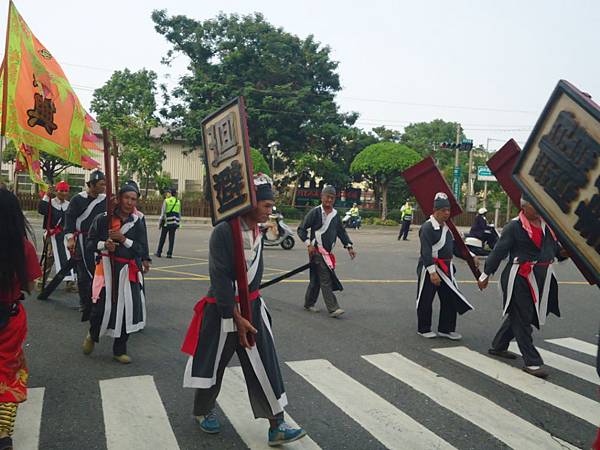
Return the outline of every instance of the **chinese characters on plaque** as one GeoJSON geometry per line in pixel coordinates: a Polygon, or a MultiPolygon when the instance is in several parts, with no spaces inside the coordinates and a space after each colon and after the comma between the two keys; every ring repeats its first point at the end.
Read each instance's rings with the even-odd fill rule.
{"type": "Polygon", "coordinates": [[[243,99],[237,98],[205,119],[202,123],[205,153],[211,200],[213,224],[232,218],[252,208],[253,190],[251,167],[247,137],[243,99]]]}
{"type": "Polygon", "coordinates": [[[515,179],[523,191],[527,193],[542,216],[558,233],[575,258],[584,265],[596,282],[600,283],[600,107],[566,81],[560,81],[526,144],[515,169],[515,179]]]}

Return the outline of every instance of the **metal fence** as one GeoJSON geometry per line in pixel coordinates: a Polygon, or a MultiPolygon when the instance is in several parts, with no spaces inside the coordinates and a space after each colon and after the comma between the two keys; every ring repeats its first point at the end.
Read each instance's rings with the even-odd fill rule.
{"type": "MultiPolygon", "coordinates": [[[[210,205],[203,197],[191,200],[182,200],[182,215],[190,217],[210,217],[210,205]]],[[[148,199],[141,198],[138,203],[138,209],[147,215],[159,215],[162,207],[162,199],[146,198],[148,199]]],[[[28,211],[32,211],[36,210],[40,199],[37,194],[23,193],[19,193],[18,196],[23,210],[28,211]]]]}

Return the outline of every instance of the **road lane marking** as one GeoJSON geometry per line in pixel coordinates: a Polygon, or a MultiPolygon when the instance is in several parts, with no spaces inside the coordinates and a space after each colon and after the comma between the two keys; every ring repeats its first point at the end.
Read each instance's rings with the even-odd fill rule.
{"type": "Polygon", "coordinates": [[[39,450],[39,444],[42,415],[43,403],[45,388],[29,388],[27,401],[18,405],[15,429],[13,437],[15,448],[21,450],[39,450]]]}
{"type": "Polygon", "coordinates": [[[107,445],[107,450],[141,450],[153,448],[161,449],[178,450],[179,447],[152,376],[145,375],[105,380],[100,380],[100,384],[107,445]]]}
{"type": "Polygon", "coordinates": [[[176,271],[167,269],[152,267],[151,270],[161,272],[177,274],[189,276],[194,276],[196,277],[201,276],[205,276],[204,274],[200,274],[187,272],[176,271]]]}
{"type": "MultiPolygon", "coordinates": [[[[543,349],[538,348],[538,351],[542,357],[545,364],[564,372],[594,384],[598,384],[600,380],[595,367],[543,349]]],[[[518,346],[514,341],[509,345],[509,350],[520,355],[520,353],[518,346]]]]}
{"type": "MultiPolygon", "coordinates": [[[[255,419],[253,414],[251,405],[249,401],[246,385],[241,367],[230,367],[225,369],[223,384],[225,387],[219,394],[217,401],[219,405],[231,423],[246,445],[252,450],[265,450],[270,449],[267,442],[267,436],[268,422],[262,419],[255,419]]],[[[317,450],[321,448],[308,436],[306,436],[298,441],[285,445],[285,449],[294,450],[317,450]]],[[[285,413],[285,419],[288,424],[293,427],[298,427],[298,425],[289,414],[285,413]]]]}
{"type": "Polygon", "coordinates": [[[514,449],[533,450],[576,448],[565,442],[560,442],[548,432],[540,429],[525,420],[501,407],[484,397],[440,376],[436,373],[411,361],[397,353],[389,353],[361,356],[366,360],[388,374],[430,398],[438,404],[474,424],[497,439],[514,449]]]}
{"type": "Polygon", "coordinates": [[[335,367],[327,360],[319,359],[287,363],[291,368],[305,379],[346,414],[372,435],[385,446],[390,449],[453,449],[451,445],[378,395],[335,367]]]}
{"type": "Polygon", "coordinates": [[[153,268],[158,269],[172,269],[176,268],[189,267],[202,266],[208,264],[208,260],[204,262],[200,262],[184,264],[173,265],[161,266],[153,266],[153,268]]]}
{"type": "Polygon", "coordinates": [[[562,347],[582,353],[592,356],[596,356],[597,352],[597,345],[590,343],[575,338],[567,337],[569,338],[546,339],[545,341],[562,347]]]}
{"type": "Polygon", "coordinates": [[[563,410],[596,426],[600,417],[600,404],[593,400],[559,386],[525,373],[521,370],[480,354],[465,347],[434,348],[433,351],[490,377],[513,388],[563,410]]]}

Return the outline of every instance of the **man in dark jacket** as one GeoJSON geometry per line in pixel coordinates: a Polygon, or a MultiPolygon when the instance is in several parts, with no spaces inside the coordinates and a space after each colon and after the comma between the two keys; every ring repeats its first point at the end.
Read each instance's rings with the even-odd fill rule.
{"type": "Polygon", "coordinates": [[[508,262],[500,277],[503,299],[503,313],[506,317],[495,337],[489,350],[489,354],[509,359],[516,359],[516,355],[508,351],[510,340],[516,339],[525,364],[524,371],[537,377],[545,378],[549,375],[542,367],[544,361],[532,342],[532,325],[538,328],[545,323],[547,314],[552,313],[560,317],[558,301],[558,286],[553,265],[557,258],[564,259],[567,255],[561,248],[554,233],[527,199],[523,199],[520,215],[504,227],[501,237],[493,251],[487,258],[484,269],[478,284],[481,290],[488,286],[490,276],[495,273],[502,261],[508,256],[508,262]]]}
{"type": "Polygon", "coordinates": [[[336,261],[332,251],[338,237],[349,253],[351,259],[355,259],[356,253],[353,249],[353,244],[348,235],[337,212],[333,207],[336,197],[336,189],[332,186],[324,186],[321,195],[321,205],[309,211],[298,228],[298,236],[307,245],[310,264],[310,282],[306,292],[304,308],[311,312],[319,312],[314,306],[318,298],[319,290],[323,292],[323,297],[330,316],[336,318],[345,312],[338,304],[334,291],[343,289],[335,273],[336,261]]]}
{"type": "Polygon", "coordinates": [[[496,244],[497,240],[497,234],[493,225],[488,224],[486,216],[487,212],[487,208],[480,208],[472,226],[469,232],[469,235],[481,240],[483,244],[487,243],[492,250],[496,244]]]}

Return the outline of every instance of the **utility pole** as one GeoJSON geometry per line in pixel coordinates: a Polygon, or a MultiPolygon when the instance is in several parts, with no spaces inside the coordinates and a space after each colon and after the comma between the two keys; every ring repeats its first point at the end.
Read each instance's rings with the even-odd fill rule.
{"type": "Polygon", "coordinates": [[[456,130],[456,141],[455,158],[453,188],[454,194],[458,203],[460,204],[461,180],[461,172],[459,164],[460,137],[460,125],[461,124],[457,123],[456,130]]]}

